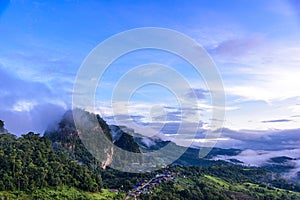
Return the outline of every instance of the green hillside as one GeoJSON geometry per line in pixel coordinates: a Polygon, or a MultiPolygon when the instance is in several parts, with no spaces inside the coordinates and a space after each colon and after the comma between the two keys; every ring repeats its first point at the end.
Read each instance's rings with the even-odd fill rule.
{"type": "MultiPolygon", "coordinates": [[[[176,163],[163,169],[145,173],[127,173],[115,170],[108,166],[103,169],[103,165],[92,157],[80,142],[73,129],[66,120],[59,128],[59,132],[53,132],[51,136],[54,141],[49,140],[48,136],[42,136],[31,132],[20,137],[5,132],[0,135],[0,199],[80,199],[134,199],[134,197],[141,199],[248,199],[300,199],[300,185],[283,179],[279,176],[264,169],[227,165],[222,162],[211,161],[209,165],[199,166],[182,166],[176,163]]],[[[122,139],[126,145],[121,147],[128,149],[127,139],[133,141],[131,137],[126,136],[122,139]]],[[[98,122],[103,125],[107,124],[99,118],[98,122]]],[[[187,153],[185,159],[189,159],[187,153]]]]}
{"type": "Polygon", "coordinates": [[[121,199],[119,200],[124,199],[125,195],[124,193],[113,192],[106,189],[103,189],[100,194],[100,192],[95,193],[83,191],[73,187],[72,188],[66,187],[62,187],[58,188],[48,188],[38,189],[34,191],[31,193],[27,193],[23,191],[1,191],[0,194],[0,199],[13,199],[32,200],[45,199],[49,200],[53,199],[57,200],[61,199],[68,200],[101,200],[114,199],[116,200],[121,199]]]}
{"type": "Polygon", "coordinates": [[[294,191],[282,189],[271,184],[271,178],[269,173],[260,169],[252,168],[246,168],[223,166],[208,168],[192,167],[188,168],[184,167],[173,167],[173,171],[179,172],[181,175],[170,181],[164,181],[156,188],[149,193],[142,194],[139,199],[217,199],[239,199],[243,200],[266,199],[272,200],[289,199],[300,199],[300,192],[299,194],[300,187],[294,188],[294,191]]]}

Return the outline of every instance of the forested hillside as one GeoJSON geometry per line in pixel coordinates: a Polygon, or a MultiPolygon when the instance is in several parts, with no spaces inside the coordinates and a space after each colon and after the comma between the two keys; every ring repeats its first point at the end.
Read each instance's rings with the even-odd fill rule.
{"type": "Polygon", "coordinates": [[[283,180],[280,185],[275,180],[271,173],[259,168],[248,168],[236,166],[227,166],[197,167],[184,167],[174,166],[170,168],[170,170],[179,174],[174,181],[164,181],[152,192],[143,194],[139,197],[142,199],[195,199],[193,200],[202,199],[241,199],[245,200],[265,199],[272,200],[279,199],[277,200],[286,199],[299,199],[300,197],[299,190],[300,192],[300,185],[289,184],[283,180]],[[290,190],[281,189],[288,186],[290,190]]]}
{"type": "Polygon", "coordinates": [[[16,190],[31,191],[45,187],[52,186],[52,187],[65,186],[73,186],[79,189],[93,192],[101,190],[102,186],[101,176],[91,172],[85,165],[80,164],[74,160],[69,159],[63,152],[54,152],[50,140],[37,134],[31,132],[18,138],[11,134],[0,134],[0,190],[16,190]]]}
{"type": "MultiPolygon", "coordinates": [[[[163,169],[145,173],[128,173],[115,170],[108,166],[104,169],[101,161],[97,161],[87,150],[80,140],[74,126],[65,116],[55,131],[44,136],[31,132],[18,137],[7,132],[2,121],[2,132],[0,136],[0,199],[98,199],[132,199],[136,198],[143,199],[300,199],[300,186],[285,180],[273,173],[259,168],[253,168],[229,165],[223,162],[210,161],[203,166],[182,166],[175,163],[163,169]]],[[[130,135],[124,134],[117,140],[118,147],[131,151],[138,152],[138,146],[131,147],[134,141],[130,135]]],[[[105,134],[109,134],[109,128],[104,120],[97,116],[97,121],[105,131],[105,134]]],[[[189,150],[182,161],[188,160],[195,152],[189,150]]],[[[113,137],[108,135],[109,139],[113,137]]],[[[230,149],[229,153],[234,151],[230,149]]]]}

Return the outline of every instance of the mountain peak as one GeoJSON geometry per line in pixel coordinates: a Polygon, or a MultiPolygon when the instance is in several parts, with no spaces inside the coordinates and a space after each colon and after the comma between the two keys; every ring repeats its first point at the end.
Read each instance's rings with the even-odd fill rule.
{"type": "Polygon", "coordinates": [[[104,120],[98,115],[79,109],[70,110],[65,113],[59,123],[52,129],[46,130],[45,135],[47,137],[52,141],[53,147],[57,149],[61,149],[67,152],[70,157],[74,158],[80,162],[85,164],[89,166],[93,165],[95,161],[95,152],[90,151],[91,149],[90,144],[97,147],[102,153],[98,155],[97,153],[97,158],[101,164],[101,167],[104,168],[109,165],[112,159],[113,151],[112,143],[112,138],[110,134],[110,130],[108,126],[104,120]],[[99,141],[97,140],[98,136],[102,138],[106,137],[110,142],[102,143],[98,145],[99,141]],[[74,119],[76,119],[76,125],[74,119]]]}
{"type": "Polygon", "coordinates": [[[0,120],[0,134],[3,134],[8,133],[7,129],[4,128],[4,121],[0,120]]]}
{"type": "Polygon", "coordinates": [[[111,133],[114,139],[114,144],[124,150],[136,153],[140,153],[139,145],[135,142],[134,137],[130,134],[130,130],[132,130],[127,128],[116,126],[117,125],[112,125],[111,128],[111,133]],[[127,131],[125,130],[129,130],[129,134],[127,131]]]}

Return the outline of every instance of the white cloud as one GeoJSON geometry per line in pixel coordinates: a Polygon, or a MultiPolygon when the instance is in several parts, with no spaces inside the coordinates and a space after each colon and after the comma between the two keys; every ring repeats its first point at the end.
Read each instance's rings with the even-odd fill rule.
{"type": "Polygon", "coordinates": [[[289,99],[295,99],[300,97],[300,84],[298,84],[300,75],[300,44],[295,36],[288,38],[288,36],[274,39],[272,35],[266,34],[264,39],[258,40],[257,46],[250,44],[250,50],[247,49],[251,40],[243,39],[247,42],[232,42],[231,47],[227,44],[230,40],[225,43],[229,51],[226,50],[226,54],[215,51],[213,57],[222,74],[227,100],[227,104],[238,109],[234,110],[227,109],[226,120],[227,126],[233,129],[240,129],[244,128],[255,129],[265,129],[276,128],[280,129],[299,128],[299,119],[292,120],[288,117],[300,114],[300,110],[296,104],[289,99]],[[277,119],[284,118],[290,120],[288,123],[284,123],[262,124],[261,121],[270,119],[270,116],[277,119]],[[239,47],[234,49],[242,49],[243,54],[229,50],[235,46],[239,47]],[[263,106],[261,101],[266,102],[263,106]]]}
{"type": "Polygon", "coordinates": [[[27,112],[31,110],[36,104],[36,102],[31,101],[27,101],[23,100],[22,101],[18,101],[13,107],[12,109],[15,111],[20,112],[25,112],[23,111],[27,112]]]}
{"type": "Polygon", "coordinates": [[[286,165],[293,166],[292,170],[291,168],[287,173],[284,173],[284,177],[291,178],[296,178],[297,174],[300,170],[300,156],[299,158],[300,153],[300,149],[284,150],[276,151],[254,150],[248,149],[243,151],[239,154],[235,156],[220,155],[213,158],[215,160],[225,160],[236,159],[243,162],[245,165],[256,166],[260,167],[272,164],[271,158],[280,157],[281,157],[285,156],[293,159],[282,165],[286,165]]]}
{"type": "Polygon", "coordinates": [[[291,111],[291,112],[295,114],[299,114],[300,112],[300,105],[291,105],[286,108],[291,111]]]}
{"type": "Polygon", "coordinates": [[[225,89],[228,94],[242,97],[245,100],[263,100],[267,102],[271,102],[277,100],[283,100],[288,98],[299,97],[300,84],[297,85],[300,74],[300,67],[299,69],[300,60],[299,56],[300,52],[299,44],[293,44],[293,46],[287,47],[287,46],[292,44],[286,44],[281,44],[265,46],[265,50],[257,53],[254,58],[241,58],[239,61],[240,65],[247,64],[248,68],[237,67],[238,64],[234,64],[237,68],[236,77],[231,80],[225,80],[225,89]],[[239,79],[238,76],[245,77],[244,79],[239,79]]]}

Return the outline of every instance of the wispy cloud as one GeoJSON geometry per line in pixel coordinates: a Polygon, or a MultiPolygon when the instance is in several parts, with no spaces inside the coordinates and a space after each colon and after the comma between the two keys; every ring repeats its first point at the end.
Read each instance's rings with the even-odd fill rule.
{"type": "Polygon", "coordinates": [[[206,90],[201,88],[195,88],[193,89],[189,89],[191,90],[187,92],[186,95],[187,97],[192,98],[196,98],[200,100],[203,99],[205,99],[207,94],[210,92],[206,90]]]}
{"type": "Polygon", "coordinates": [[[65,107],[56,104],[46,103],[41,103],[34,106],[29,109],[24,110],[1,110],[0,119],[5,120],[5,125],[9,132],[19,135],[32,131],[43,134],[47,127],[52,125],[56,122],[58,122],[66,110],[65,107]]]}
{"type": "Polygon", "coordinates": [[[226,148],[232,148],[260,150],[280,150],[284,149],[297,148],[300,143],[299,134],[300,136],[300,129],[280,130],[261,130],[263,131],[255,130],[245,130],[235,131],[228,129],[223,129],[222,133],[222,137],[230,138],[228,145],[225,141],[217,144],[219,147],[226,148]],[[230,140],[236,141],[231,143],[230,140]]]}
{"type": "Polygon", "coordinates": [[[234,156],[228,156],[220,155],[213,158],[213,159],[218,160],[225,160],[229,161],[233,159],[239,160],[239,161],[243,162],[244,165],[257,166],[261,167],[271,165],[282,165],[282,166],[287,168],[287,172],[283,172],[284,177],[287,178],[292,178],[297,179],[298,173],[300,170],[300,159],[299,161],[300,149],[298,148],[296,149],[284,150],[276,151],[254,150],[248,149],[243,151],[239,154],[234,156]],[[274,163],[273,158],[277,158],[279,157],[284,157],[289,158],[284,162],[286,163],[274,163]]]}
{"type": "Polygon", "coordinates": [[[1,93],[0,100],[1,103],[0,108],[1,110],[0,115],[0,119],[5,120],[7,129],[13,133],[18,134],[25,133],[29,131],[34,131],[43,132],[50,122],[51,123],[61,116],[63,112],[68,106],[64,101],[59,95],[59,91],[54,91],[49,87],[45,84],[37,81],[32,81],[24,80],[16,76],[11,74],[5,70],[0,66],[0,78],[1,76],[0,89],[1,93]]]}
{"type": "Polygon", "coordinates": [[[285,122],[289,122],[293,120],[285,119],[276,119],[274,120],[265,120],[260,122],[265,123],[276,123],[285,122]]]}
{"type": "Polygon", "coordinates": [[[230,39],[223,41],[220,43],[214,48],[208,51],[219,56],[223,56],[230,57],[230,59],[234,59],[237,57],[245,56],[255,52],[259,48],[263,45],[264,36],[260,35],[256,35],[254,36],[243,38],[236,38],[230,39]]]}
{"type": "Polygon", "coordinates": [[[2,103],[0,106],[3,109],[8,109],[12,107],[21,100],[27,101],[40,101],[44,100],[49,97],[53,97],[53,93],[49,87],[43,83],[34,81],[29,81],[23,80],[16,76],[11,74],[5,70],[4,69],[4,68],[0,66],[0,75],[1,79],[0,86],[1,92],[2,94],[0,98],[2,103]]]}
{"type": "MultiPolygon", "coordinates": [[[[247,128],[255,130],[275,128],[285,129],[299,127],[299,118],[290,116],[300,115],[300,107],[294,103],[299,100],[299,84],[300,68],[299,27],[291,12],[299,10],[299,3],[295,1],[287,2],[282,1],[266,2],[253,1],[231,4],[225,1],[220,3],[196,1],[192,4],[180,2],[169,3],[164,1],[131,3],[101,2],[82,2],[57,4],[53,1],[41,4],[33,3],[18,3],[11,1],[10,5],[4,0],[0,4],[5,11],[0,9],[1,21],[0,30],[1,34],[0,61],[5,66],[0,68],[1,114],[10,111],[16,113],[30,113],[41,105],[55,105],[64,108],[71,104],[72,89],[77,70],[84,58],[98,43],[119,32],[137,27],[152,26],[171,28],[191,36],[208,50],[219,70],[224,83],[226,95],[226,126],[236,129],[247,128]],[[286,119],[286,121],[270,121],[265,119],[286,119]],[[120,18],[123,23],[119,23],[120,18]]],[[[96,111],[109,118],[114,115],[118,118],[146,124],[156,122],[157,127],[162,126],[157,122],[164,121],[173,130],[180,118],[187,123],[198,123],[207,128],[211,118],[212,107],[209,92],[206,88],[206,79],[192,70],[192,66],[183,59],[169,52],[153,51],[147,49],[141,53],[135,52],[122,56],[112,64],[103,77],[103,82],[99,84],[96,96],[96,111]],[[134,67],[148,63],[161,63],[175,70],[169,74],[167,69],[149,67],[138,70],[120,85],[120,99],[115,99],[114,112],[110,103],[114,87],[122,77],[134,67]],[[146,82],[160,81],[166,86],[164,90],[152,87],[136,88],[146,82]],[[127,105],[127,94],[132,94],[134,103],[127,105]],[[178,81],[181,76],[188,81],[188,87],[178,81]],[[166,92],[169,88],[176,90],[176,97],[172,98],[172,91],[166,92]],[[195,99],[196,103],[189,103],[190,99],[195,99]],[[129,113],[130,118],[123,118],[129,113]],[[103,105],[97,101],[104,101],[103,105]]],[[[248,141],[247,138],[240,138],[232,134],[226,133],[230,139],[219,143],[231,145],[248,141]]],[[[251,139],[261,137],[243,130],[239,135],[244,134],[251,139]]],[[[266,131],[265,138],[270,137],[266,131]]],[[[124,44],[119,42],[120,47],[124,44]]]]}
{"type": "Polygon", "coordinates": [[[271,45],[264,45],[265,50],[259,51],[252,56],[245,58],[239,58],[239,63],[244,64],[249,67],[238,67],[239,64],[232,64],[236,66],[236,71],[234,73],[238,76],[244,77],[244,79],[234,79],[229,82],[229,80],[225,81],[226,86],[225,89],[230,95],[236,95],[248,100],[263,100],[269,102],[276,100],[281,100],[295,97],[299,97],[299,86],[296,82],[300,73],[299,69],[296,64],[300,62],[299,56],[300,50],[299,45],[287,44],[281,43],[283,44],[271,45]],[[238,85],[232,83],[236,80],[238,85]]]}

